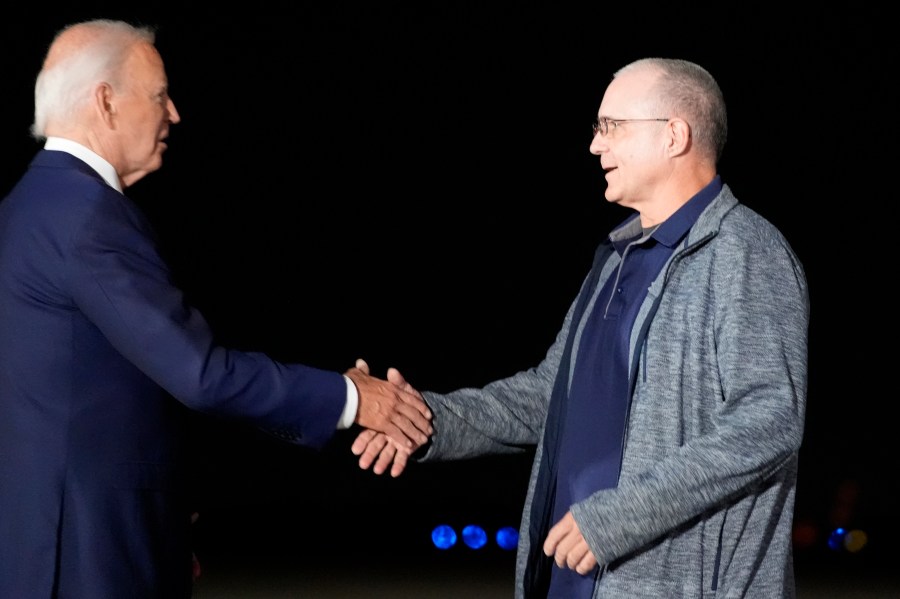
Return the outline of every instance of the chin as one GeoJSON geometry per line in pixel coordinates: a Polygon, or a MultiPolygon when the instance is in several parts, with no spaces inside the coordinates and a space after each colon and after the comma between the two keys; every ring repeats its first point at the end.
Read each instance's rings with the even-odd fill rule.
{"type": "Polygon", "coordinates": [[[161,168],[163,161],[161,155],[157,155],[154,160],[150,161],[146,166],[144,170],[148,173],[153,172],[161,168]]]}

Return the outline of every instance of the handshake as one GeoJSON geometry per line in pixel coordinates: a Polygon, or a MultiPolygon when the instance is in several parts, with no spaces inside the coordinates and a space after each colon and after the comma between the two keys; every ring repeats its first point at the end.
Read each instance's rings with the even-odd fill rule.
{"type": "Polygon", "coordinates": [[[351,445],[352,454],[359,456],[359,466],[363,469],[371,468],[375,474],[382,474],[390,467],[391,476],[396,477],[403,472],[411,454],[426,443],[433,432],[431,424],[432,414],[419,391],[412,387],[395,368],[388,368],[386,381],[370,375],[368,364],[363,359],[357,359],[355,366],[344,372],[356,386],[359,396],[359,401],[355,423],[364,428],[351,445]]]}

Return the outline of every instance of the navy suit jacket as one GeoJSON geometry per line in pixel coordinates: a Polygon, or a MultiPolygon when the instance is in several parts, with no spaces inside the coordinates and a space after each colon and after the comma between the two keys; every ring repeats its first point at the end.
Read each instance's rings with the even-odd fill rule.
{"type": "Polygon", "coordinates": [[[174,598],[191,596],[190,512],[185,498],[182,448],[185,408],[243,420],[298,444],[319,448],[333,435],[347,396],[342,374],[301,365],[278,363],[260,353],[234,351],[218,345],[203,316],[187,304],[160,255],[152,229],[139,208],[79,159],[64,152],[41,150],[24,175],[0,205],[0,597],[18,599],[68,597],[81,599],[174,598]]]}

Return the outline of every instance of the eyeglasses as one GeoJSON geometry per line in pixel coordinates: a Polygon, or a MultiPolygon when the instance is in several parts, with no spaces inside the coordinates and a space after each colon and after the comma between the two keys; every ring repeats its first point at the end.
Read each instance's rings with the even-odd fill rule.
{"type": "Polygon", "coordinates": [[[616,129],[621,123],[634,122],[668,122],[669,119],[665,118],[622,119],[610,119],[606,117],[601,117],[599,120],[595,120],[592,125],[593,134],[596,138],[597,133],[604,137],[608,134],[610,129],[616,129]]]}

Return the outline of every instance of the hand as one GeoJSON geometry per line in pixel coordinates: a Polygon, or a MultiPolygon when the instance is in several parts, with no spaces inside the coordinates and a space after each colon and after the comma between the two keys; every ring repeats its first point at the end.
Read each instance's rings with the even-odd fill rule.
{"type": "Polygon", "coordinates": [[[404,448],[410,453],[427,442],[432,430],[430,420],[432,415],[420,393],[407,383],[396,369],[389,369],[387,381],[370,376],[368,366],[363,360],[357,360],[356,365],[345,373],[355,384],[359,393],[359,405],[355,422],[365,428],[386,434],[398,448],[404,448]]]}
{"type": "Polygon", "coordinates": [[[370,429],[365,429],[357,437],[351,447],[352,454],[360,456],[359,465],[361,469],[367,469],[374,464],[373,472],[379,475],[385,472],[388,466],[392,466],[390,472],[392,477],[397,477],[404,471],[411,453],[408,449],[400,447],[384,434],[370,429]]]}
{"type": "MultiPolygon", "coordinates": [[[[417,447],[412,450],[400,446],[384,434],[370,429],[366,429],[360,433],[351,447],[351,451],[356,455],[360,456],[359,464],[361,469],[367,469],[374,464],[373,472],[379,475],[385,472],[390,464],[392,477],[397,477],[404,471],[410,455],[417,447]]],[[[421,396],[404,378],[396,368],[389,368],[387,375],[387,380],[398,387],[421,396]]],[[[365,360],[357,359],[356,367],[367,374],[369,373],[369,368],[365,360]]]]}
{"type": "Polygon", "coordinates": [[[567,567],[574,570],[579,574],[584,575],[591,571],[598,563],[579,529],[570,510],[550,529],[543,547],[545,555],[554,557],[556,564],[561,568],[567,567]]]}

